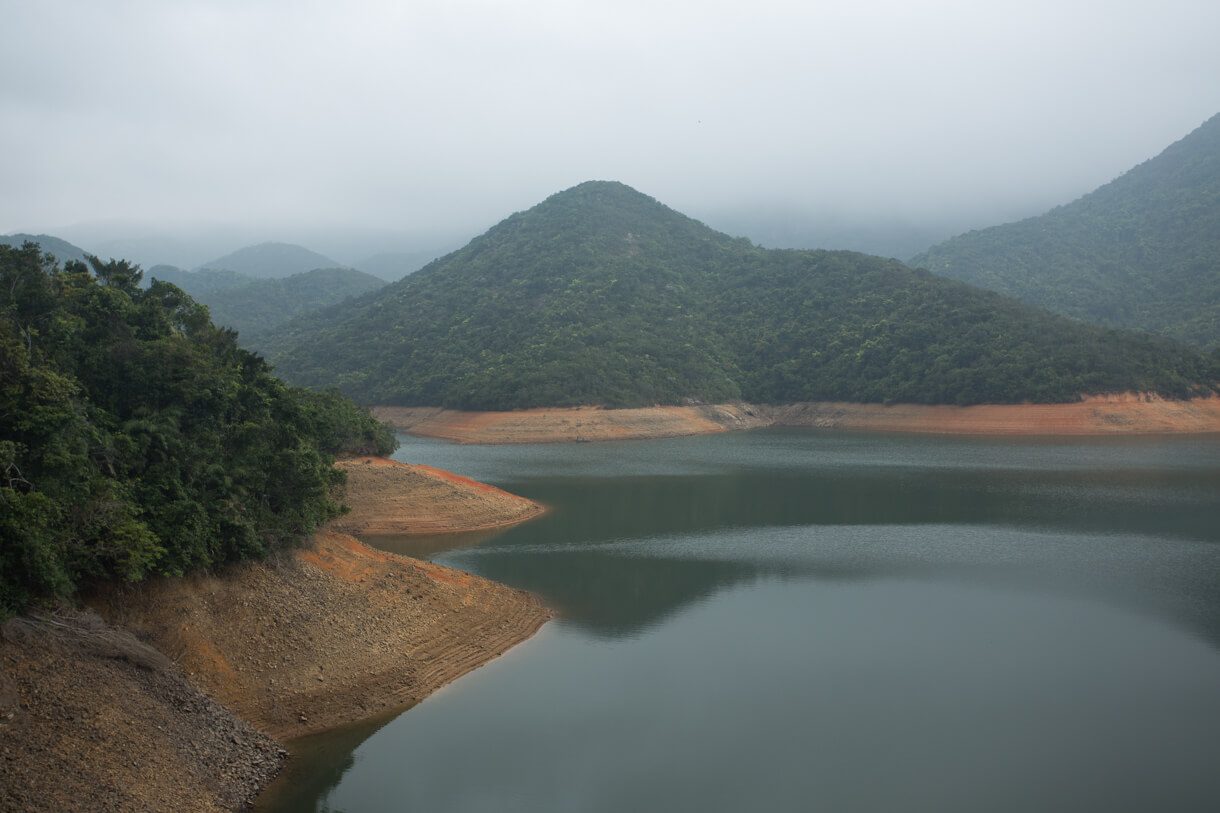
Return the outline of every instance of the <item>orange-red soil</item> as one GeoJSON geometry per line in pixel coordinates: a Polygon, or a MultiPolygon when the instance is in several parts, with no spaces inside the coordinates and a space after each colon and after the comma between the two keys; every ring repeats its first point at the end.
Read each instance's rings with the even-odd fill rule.
{"type": "Polygon", "coordinates": [[[773,414],[775,425],[823,426],[861,430],[983,435],[1086,435],[1220,432],[1220,397],[1185,401],[1167,400],[1154,395],[1128,393],[1087,397],[1078,403],[958,406],[893,405],[830,403],[804,404],[775,408],[773,414]]]}
{"type": "Polygon", "coordinates": [[[349,536],[324,530],[306,548],[273,564],[245,564],[225,573],[159,581],[112,593],[95,605],[110,620],[135,633],[185,668],[208,693],[262,731],[282,740],[361,719],[420,699],[532,635],[551,615],[528,594],[461,572],[371,548],[349,536]]]}
{"type": "Polygon", "coordinates": [[[373,411],[378,418],[409,434],[475,444],[574,442],[657,438],[712,433],[731,429],[767,425],[768,421],[753,407],[740,405],[681,407],[676,406],[610,410],[597,407],[543,408],[502,412],[465,412],[432,408],[376,407],[373,411]]]}
{"type": "MultiPolygon", "coordinates": [[[[268,562],[249,562],[217,572],[108,587],[89,598],[90,613],[46,619],[12,619],[0,631],[0,810],[241,810],[275,772],[286,754],[271,737],[286,739],[404,708],[530,637],[552,615],[530,595],[468,574],[371,548],[331,526],[299,550],[283,552],[268,562]]],[[[527,500],[438,470],[367,458],[343,463],[349,472],[347,501],[355,508],[344,520],[400,533],[454,531],[521,521],[542,510],[527,500]]]]}
{"type": "Polygon", "coordinates": [[[593,407],[524,410],[509,412],[465,412],[426,408],[377,407],[374,414],[406,433],[464,443],[517,443],[583,441],[680,436],[768,426],[810,426],[856,430],[985,435],[1076,435],[1220,432],[1220,397],[1182,401],[1167,400],[1154,395],[1132,393],[1087,397],[1078,403],[956,406],[892,405],[824,402],[777,406],[735,404],[731,405],[610,410],[593,407]]]}
{"type": "Polygon", "coordinates": [[[333,521],[329,527],[334,530],[361,535],[383,535],[430,534],[487,529],[517,523],[538,515],[544,509],[529,500],[459,475],[422,465],[411,465],[379,457],[363,457],[338,462],[348,475],[348,488],[344,501],[351,509],[349,513],[333,521]]]}

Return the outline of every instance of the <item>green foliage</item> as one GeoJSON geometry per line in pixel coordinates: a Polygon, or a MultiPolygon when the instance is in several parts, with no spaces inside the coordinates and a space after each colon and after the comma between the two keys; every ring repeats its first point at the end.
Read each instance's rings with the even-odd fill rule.
{"type": "Polygon", "coordinates": [[[1215,117],[1159,155],[1079,200],[1035,218],[957,236],[914,258],[911,262],[936,273],[1004,293],[1069,316],[1110,327],[1139,330],[1171,337],[1201,347],[1220,347],[1220,116],[1215,117]]]}
{"type": "Polygon", "coordinates": [[[122,261],[71,263],[61,269],[29,243],[18,249],[0,245],[0,614],[17,610],[31,601],[69,594],[90,579],[138,580],[151,573],[174,574],[267,553],[270,549],[296,541],[339,510],[332,497],[343,476],[333,465],[333,455],[347,451],[387,453],[395,446],[392,434],[368,414],[333,393],[313,393],[284,385],[261,358],[236,346],[234,332],[215,328],[203,307],[171,284],[158,282],[141,290],[141,270],[122,261]]]}
{"type": "Polygon", "coordinates": [[[318,268],[331,268],[338,265],[334,260],[295,244],[268,242],[243,248],[205,264],[203,269],[227,269],[245,276],[263,279],[285,277],[318,268]]]}
{"type": "Polygon", "coordinates": [[[321,268],[278,279],[256,279],[232,271],[207,269],[191,272],[162,267],[151,272],[154,277],[177,285],[199,302],[207,306],[214,324],[239,331],[239,342],[247,347],[254,337],[290,319],[380,288],[386,284],[383,280],[355,269],[337,268],[321,268]]]}
{"type": "Polygon", "coordinates": [[[1185,397],[1220,381],[1220,366],[1194,352],[1167,342],[1082,325],[998,295],[865,254],[818,251],[768,251],[709,229],[620,184],[593,182],[557,194],[527,212],[515,214],[467,246],[382,290],[284,325],[261,344],[281,374],[306,387],[336,386],[361,402],[488,409],[595,404],[630,406],[738,399],[775,403],[820,400],[961,403],[1073,400],[1088,392],[1144,390],[1185,397]]]}

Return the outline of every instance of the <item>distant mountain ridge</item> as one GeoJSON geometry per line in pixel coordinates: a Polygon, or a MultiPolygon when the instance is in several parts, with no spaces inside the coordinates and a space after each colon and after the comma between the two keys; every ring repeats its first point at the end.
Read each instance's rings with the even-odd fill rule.
{"type": "Polygon", "coordinates": [[[939,244],[912,259],[910,263],[947,276],[1004,293],[1069,316],[1103,325],[1162,334],[1203,347],[1220,347],[1220,118],[1218,114],[1158,155],[1084,197],[1034,218],[964,234],[939,244]]]}
{"type": "Polygon", "coordinates": [[[344,268],[320,268],[277,279],[257,279],[229,270],[210,269],[187,271],[169,266],[155,266],[146,273],[146,277],[176,284],[197,301],[208,306],[212,320],[217,326],[233,328],[239,332],[239,343],[244,346],[255,336],[290,319],[380,288],[387,284],[384,280],[356,269],[344,268]]]}
{"type": "Polygon", "coordinates": [[[316,269],[343,267],[339,262],[295,244],[272,242],[267,242],[240,249],[229,254],[201,265],[198,270],[229,270],[251,277],[263,279],[281,278],[316,269]]]}
{"type": "Polygon", "coordinates": [[[1083,325],[1004,297],[876,257],[851,252],[768,250],[717,232],[620,183],[588,182],[552,196],[529,210],[512,215],[466,246],[392,285],[273,330],[256,344],[293,383],[318,387],[337,386],[364,403],[491,409],[586,404],[625,406],[741,399],[767,404],[828,400],[960,403],[1075,400],[1081,393],[1147,389],[1181,397],[1206,391],[1220,378],[1220,362],[1170,342],[1083,325]]]}
{"type": "Polygon", "coordinates": [[[51,235],[43,234],[34,235],[22,233],[16,233],[8,235],[0,236],[0,244],[10,245],[14,248],[20,248],[26,241],[39,244],[43,253],[52,255],[62,264],[73,260],[87,263],[87,252],[67,241],[51,235]]]}

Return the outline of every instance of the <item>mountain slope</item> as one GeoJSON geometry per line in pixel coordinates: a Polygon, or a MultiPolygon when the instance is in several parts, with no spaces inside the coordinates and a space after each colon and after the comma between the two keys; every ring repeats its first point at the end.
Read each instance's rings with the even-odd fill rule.
{"type": "Polygon", "coordinates": [[[174,266],[161,264],[148,268],[145,273],[146,279],[168,282],[177,286],[199,302],[207,305],[210,297],[225,291],[250,285],[255,282],[254,278],[234,271],[219,269],[206,269],[191,271],[174,266]]]}
{"type": "Polygon", "coordinates": [[[0,245],[8,245],[15,249],[20,248],[24,243],[29,242],[39,244],[43,253],[52,255],[60,264],[76,260],[87,264],[87,254],[84,250],[69,242],[60,238],[45,234],[33,235],[22,233],[15,233],[10,235],[0,236],[0,245]]]}
{"type": "Polygon", "coordinates": [[[1007,294],[1067,315],[1104,325],[1162,334],[1203,347],[1220,346],[1220,118],[1219,114],[1157,156],[1079,200],[1038,217],[957,236],[912,259],[912,263],[934,272],[1007,294]]]}
{"type": "Polygon", "coordinates": [[[1134,389],[1188,395],[1194,382],[1220,380],[1213,362],[1171,343],[1084,326],[1003,297],[875,257],[848,252],[766,250],[718,233],[619,183],[589,182],[553,196],[526,212],[516,213],[458,251],[379,291],[287,324],[257,343],[287,379],[310,386],[336,386],[365,403],[496,409],[600,403],[615,406],[743,399],[775,403],[822,400],[976,403],[985,401],[1072,400],[1081,393],[1134,389]]]}
{"type": "Polygon", "coordinates": [[[319,268],[333,268],[342,265],[334,260],[295,244],[268,242],[244,248],[202,265],[200,269],[223,269],[258,278],[280,278],[319,268]]]}
{"type": "Polygon", "coordinates": [[[310,312],[383,287],[387,282],[370,274],[350,268],[321,268],[278,279],[256,279],[228,270],[185,271],[168,266],[158,266],[148,272],[150,277],[177,285],[199,302],[208,306],[212,320],[217,326],[233,328],[240,333],[239,342],[244,345],[249,338],[293,318],[310,312]]]}

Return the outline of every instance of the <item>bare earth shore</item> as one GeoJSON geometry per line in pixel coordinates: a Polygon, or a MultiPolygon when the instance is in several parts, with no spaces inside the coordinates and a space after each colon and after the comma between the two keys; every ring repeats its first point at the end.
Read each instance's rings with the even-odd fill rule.
{"type": "Polygon", "coordinates": [[[543,509],[531,501],[465,477],[423,465],[412,465],[379,457],[365,457],[339,462],[348,473],[348,495],[345,501],[352,511],[329,524],[331,529],[351,534],[385,535],[432,534],[493,528],[524,521],[540,514],[543,509]]]}
{"type": "MultiPolygon", "coordinates": [[[[9,622],[0,633],[0,810],[229,810],[245,808],[287,755],[278,742],[411,704],[529,638],[551,615],[528,594],[457,571],[373,549],[330,526],[301,549],[268,562],[242,564],[218,573],[159,580],[100,592],[89,598],[90,610],[9,622]]],[[[351,511],[336,524],[352,528],[393,527],[396,532],[436,532],[518,522],[542,511],[527,500],[436,470],[366,458],[347,462],[351,511]]]]}
{"type": "Polygon", "coordinates": [[[1129,393],[1087,397],[1078,403],[956,406],[858,404],[826,402],[776,406],[735,404],[612,410],[595,407],[547,408],[500,412],[463,412],[434,408],[378,407],[373,410],[379,418],[410,434],[462,443],[491,444],[594,441],[672,437],[771,426],[805,426],[854,430],[979,435],[1092,435],[1220,432],[1220,397],[1182,401],[1167,400],[1154,395],[1129,393]]]}

